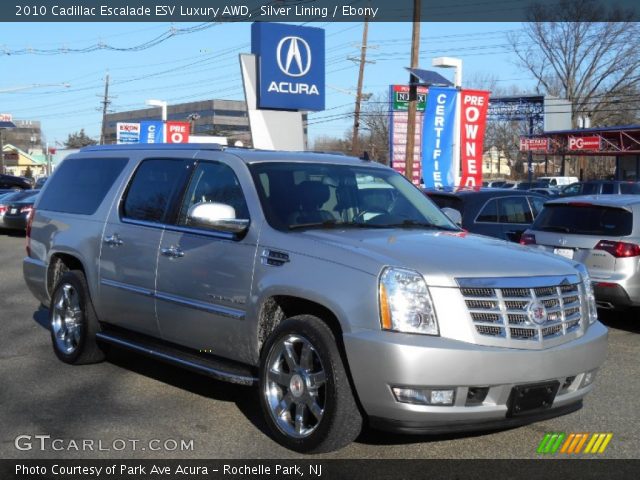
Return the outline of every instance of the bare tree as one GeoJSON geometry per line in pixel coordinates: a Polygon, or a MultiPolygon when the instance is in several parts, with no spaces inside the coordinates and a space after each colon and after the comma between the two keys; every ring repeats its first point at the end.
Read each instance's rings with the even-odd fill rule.
{"type": "Polygon", "coordinates": [[[566,98],[572,103],[572,120],[575,128],[579,116],[591,116],[593,126],[633,121],[636,114],[640,84],[640,50],[637,45],[640,34],[640,24],[631,21],[633,17],[632,12],[612,7],[608,10],[599,2],[592,0],[560,0],[551,6],[535,4],[529,12],[529,22],[523,24],[523,33],[510,35],[509,40],[521,66],[535,77],[543,93],[566,98]],[[604,18],[608,21],[599,21],[604,18]]]}
{"type": "Polygon", "coordinates": [[[389,116],[390,102],[387,94],[380,93],[374,96],[365,104],[361,120],[365,127],[365,137],[358,143],[370,154],[372,159],[384,164],[389,164],[389,116]]]}

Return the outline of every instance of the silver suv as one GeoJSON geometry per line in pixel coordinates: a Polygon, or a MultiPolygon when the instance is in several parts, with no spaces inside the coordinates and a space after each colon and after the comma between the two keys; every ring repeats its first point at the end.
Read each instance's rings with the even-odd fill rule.
{"type": "Polygon", "coordinates": [[[573,197],[548,202],[530,229],[523,234],[520,243],[533,246],[585,264],[589,271],[593,283],[597,306],[606,309],[640,306],[640,195],[602,195],[573,197]]]}
{"type": "Polygon", "coordinates": [[[44,186],[29,228],[24,277],[35,297],[49,307],[53,351],[64,363],[77,364],[103,360],[105,345],[123,347],[224,380],[258,388],[265,418],[276,440],[296,451],[319,452],[340,448],[357,437],[365,417],[373,427],[416,433],[482,430],[517,425],[578,410],[606,356],[607,330],[598,321],[588,272],[581,263],[462,231],[404,177],[379,164],[338,155],[255,151],[204,145],[90,147],[68,157],[44,186]]]}

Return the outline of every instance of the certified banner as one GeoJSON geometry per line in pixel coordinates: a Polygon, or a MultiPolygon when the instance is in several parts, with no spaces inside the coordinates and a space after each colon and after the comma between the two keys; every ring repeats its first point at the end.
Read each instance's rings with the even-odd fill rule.
{"type": "Polygon", "coordinates": [[[424,117],[422,143],[422,167],[424,185],[428,188],[440,188],[444,186],[453,186],[455,181],[455,175],[452,158],[453,152],[453,141],[457,92],[456,88],[436,87],[430,87],[427,99],[424,117]]]}
{"type": "Polygon", "coordinates": [[[164,127],[164,123],[161,121],[141,121],[140,143],[163,143],[164,141],[163,131],[164,127]]]}
{"type": "Polygon", "coordinates": [[[486,124],[486,117],[489,100],[489,91],[465,90],[461,90],[461,117],[460,121],[461,133],[461,150],[460,154],[461,162],[462,174],[460,186],[482,186],[482,168],[483,142],[486,124]]]}

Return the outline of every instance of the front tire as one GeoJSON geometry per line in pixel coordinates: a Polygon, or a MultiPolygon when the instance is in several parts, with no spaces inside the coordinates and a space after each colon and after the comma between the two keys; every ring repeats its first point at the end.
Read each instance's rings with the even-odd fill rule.
{"type": "Polygon", "coordinates": [[[352,442],[361,431],[362,421],[335,338],[330,328],[320,318],[310,315],[298,315],[282,322],[268,339],[262,351],[260,370],[260,399],[265,419],[275,439],[284,446],[299,452],[318,453],[336,450],[352,442]]]}
{"type": "Polygon", "coordinates": [[[53,347],[56,356],[62,361],[69,364],[87,364],[101,362],[105,356],[96,341],[96,334],[99,330],[99,324],[91,301],[85,275],[81,270],[73,270],[65,273],[60,277],[53,291],[49,315],[50,328],[53,347]]]}

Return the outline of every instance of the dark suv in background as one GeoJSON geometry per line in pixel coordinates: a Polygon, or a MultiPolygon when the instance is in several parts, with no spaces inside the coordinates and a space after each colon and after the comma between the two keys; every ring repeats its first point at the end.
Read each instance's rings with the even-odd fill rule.
{"type": "Polygon", "coordinates": [[[0,174],[0,189],[8,189],[19,190],[30,189],[34,186],[29,179],[21,177],[3,174],[0,174]]]}
{"type": "Polygon", "coordinates": [[[447,192],[435,190],[428,190],[424,193],[441,208],[447,207],[457,210],[462,216],[461,226],[470,232],[489,236],[518,243],[522,234],[531,224],[543,207],[548,198],[542,195],[520,190],[490,188],[477,190],[463,190],[456,192],[447,192]]]}
{"type": "Polygon", "coordinates": [[[594,195],[623,194],[640,194],[640,182],[628,181],[600,180],[593,180],[595,181],[590,181],[574,183],[565,187],[561,191],[561,196],[594,195]]]}

